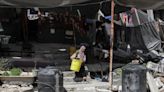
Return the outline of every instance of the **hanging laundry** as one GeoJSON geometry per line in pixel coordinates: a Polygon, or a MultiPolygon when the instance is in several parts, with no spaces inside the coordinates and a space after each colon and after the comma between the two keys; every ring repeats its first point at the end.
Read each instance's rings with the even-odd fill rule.
{"type": "Polygon", "coordinates": [[[105,16],[105,19],[111,20],[112,17],[110,16],[105,16]]]}
{"type": "Polygon", "coordinates": [[[97,20],[100,21],[101,21],[101,17],[105,17],[105,16],[100,9],[97,14],[97,20]]]}
{"type": "Polygon", "coordinates": [[[128,20],[128,15],[124,12],[122,13],[120,13],[120,17],[122,21],[122,22],[125,26],[128,20]]]}

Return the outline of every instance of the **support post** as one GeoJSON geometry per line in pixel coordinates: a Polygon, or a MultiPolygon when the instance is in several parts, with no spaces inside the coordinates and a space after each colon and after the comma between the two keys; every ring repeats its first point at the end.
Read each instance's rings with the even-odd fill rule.
{"type": "Polygon", "coordinates": [[[109,57],[110,56],[109,62],[110,60],[109,67],[109,86],[110,90],[112,90],[113,80],[112,75],[113,75],[112,71],[113,63],[113,52],[114,38],[114,9],[115,5],[114,0],[111,0],[111,31],[110,29],[111,33],[111,42],[112,40],[111,44],[109,52],[110,52],[109,55],[110,53],[109,57]]]}

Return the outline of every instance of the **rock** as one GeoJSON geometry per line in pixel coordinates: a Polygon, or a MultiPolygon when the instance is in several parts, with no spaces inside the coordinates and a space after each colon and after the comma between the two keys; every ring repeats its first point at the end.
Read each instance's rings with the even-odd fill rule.
{"type": "Polygon", "coordinates": [[[147,80],[150,90],[150,92],[159,92],[159,90],[153,77],[148,71],[147,73],[147,80]]]}
{"type": "Polygon", "coordinates": [[[21,92],[28,91],[33,89],[33,87],[22,87],[20,88],[21,92]]]}
{"type": "Polygon", "coordinates": [[[119,86],[117,85],[113,85],[112,91],[113,90],[114,91],[118,91],[119,86]]]}
{"type": "Polygon", "coordinates": [[[33,88],[32,84],[31,86],[30,84],[29,87],[33,88]]]}
{"type": "Polygon", "coordinates": [[[119,86],[118,91],[118,92],[122,92],[122,86],[119,86]]]}
{"type": "Polygon", "coordinates": [[[164,83],[164,77],[160,77],[161,82],[164,83]]]}
{"type": "Polygon", "coordinates": [[[20,88],[20,86],[16,85],[11,85],[7,88],[20,88]]]}
{"type": "Polygon", "coordinates": [[[15,89],[7,89],[7,92],[20,92],[19,89],[13,88],[15,89]]]}
{"type": "Polygon", "coordinates": [[[139,64],[140,61],[138,60],[132,60],[132,64],[139,64]]]}
{"type": "Polygon", "coordinates": [[[28,84],[21,84],[21,87],[28,87],[28,84]]]}
{"type": "Polygon", "coordinates": [[[28,76],[28,73],[27,72],[23,72],[19,75],[22,76],[28,76]]]}
{"type": "Polygon", "coordinates": [[[158,88],[161,88],[163,85],[162,81],[161,83],[160,77],[154,79],[158,88]]]}
{"type": "Polygon", "coordinates": [[[158,64],[152,62],[148,62],[147,64],[147,68],[154,71],[158,71],[158,64]]]}
{"type": "Polygon", "coordinates": [[[11,85],[7,84],[4,84],[3,83],[2,88],[7,88],[11,85]]]}

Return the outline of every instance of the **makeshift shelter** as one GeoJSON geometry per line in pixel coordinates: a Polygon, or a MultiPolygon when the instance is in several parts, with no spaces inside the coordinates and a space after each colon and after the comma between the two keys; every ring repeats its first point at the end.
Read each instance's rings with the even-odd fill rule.
{"type": "MultiPolygon", "coordinates": [[[[32,0],[0,0],[0,2],[1,6],[5,6],[8,5],[6,6],[21,7],[54,7],[61,6],[65,5],[72,4],[82,3],[87,1],[91,2],[100,1],[98,2],[104,1],[102,0],[34,0],[36,1],[32,0]]],[[[114,0],[116,4],[117,4],[128,7],[134,7],[140,9],[164,9],[164,1],[162,0],[114,0]]],[[[109,1],[111,0],[103,0],[105,1],[109,1]]]]}
{"type": "Polygon", "coordinates": [[[89,0],[34,0],[36,1],[32,0],[1,0],[0,3],[2,5],[6,5],[16,7],[50,7],[48,8],[52,7],[63,6],[63,5],[74,4],[84,2],[89,0]]]}
{"type": "MultiPolygon", "coordinates": [[[[135,39],[131,40],[131,41],[133,45],[135,40],[137,41],[134,43],[137,43],[142,40],[141,46],[145,47],[150,50],[155,49],[159,49],[160,47],[160,40],[158,36],[158,33],[156,33],[154,25],[154,23],[148,23],[141,25],[140,25],[135,28],[134,27],[134,31],[136,29],[140,31],[140,32],[136,33],[139,35],[137,35],[134,33],[138,31],[136,31],[132,33],[131,37],[137,36],[135,38],[135,39]],[[136,39],[136,38],[140,36],[142,35],[141,39],[136,39]],[[153,39],[149,39],[149,37],[151,38],[153,39]],[[145,30],[147,31],[142,31],[145,30]],[[145,36],[146,34],[146,38],[145,36]]],[[[64,5],[80,3],[87,1],[94,1],[92,0],[54,0],[56,1],[52,0],[34,0],[36,1],[32,0],[1,0],[0,3],[3,5],[11,6],[16,7],[46,7],[48,8],[53,7],[64,6],[64,5]]],[[[164,9],[162,6],[164,4],[163,0],[131,0],[115,0],[116,3],[121,5],[135,7],[142,9],[164,9]]],[[[114,5],[112,2],[113,7],[112,8],[112,25],[113,23],[114,9],[114,5]]],[[[110,54],[111,55],[111,59],[110,60],[112,64],[112,57],[111,53],[113,53],[112,49],[113,47],[109,50],[111,50],[110,54]]],[[[112,27],[112,34],[114,30],[112,27]]],[[[112,73],[112,69],[110,69],[111,74],[112,73]]],[[[112,68],[112,65],[109,67],[112,68]]],[[[134,46],[136,46],[135,44],[134,46]]],[[[111,79],[111,76],[110,77],[111,79]]]]}

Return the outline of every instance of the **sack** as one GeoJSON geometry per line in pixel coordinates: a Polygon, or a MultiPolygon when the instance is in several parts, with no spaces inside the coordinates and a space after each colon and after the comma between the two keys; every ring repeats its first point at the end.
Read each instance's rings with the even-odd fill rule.
{"type": "Polygon", "coordinates": [[[82,60],[78,59],[73,59],[71,63],[70,71],[71,70],[77,72],[79,72],[82,64],[82,60]]]}

